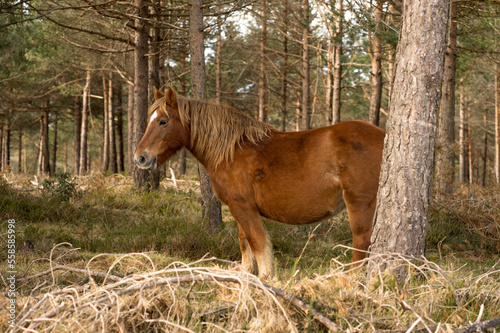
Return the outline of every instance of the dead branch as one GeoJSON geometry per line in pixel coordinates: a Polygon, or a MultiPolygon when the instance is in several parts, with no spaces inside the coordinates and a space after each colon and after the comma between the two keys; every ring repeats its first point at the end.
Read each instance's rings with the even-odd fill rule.
{"type": "Polygon", "coordinates": [[[473,324],[469,326],[461,328],[454,330],[454,333],[465,333],[482,332],[486,329],[494,328],[495,327],[500,326],[500,318],[496,318],[487,321],[479,322],[473,324]]]}

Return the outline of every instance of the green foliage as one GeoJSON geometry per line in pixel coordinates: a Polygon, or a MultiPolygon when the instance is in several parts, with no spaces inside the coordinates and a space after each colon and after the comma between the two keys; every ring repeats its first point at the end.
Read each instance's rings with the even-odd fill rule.
{"type": "Polygon", "coordinates": [[[54,178],[49,178],[45,179],[42,183],[43,191],[53,198],[60,201],[68,201],[74,197],[82,194],[82,192],[76,189],[78,185],[75,181],[76,177],[71,178],[70,174],[65,172],[59,173],[55,172],[54,178]]]}

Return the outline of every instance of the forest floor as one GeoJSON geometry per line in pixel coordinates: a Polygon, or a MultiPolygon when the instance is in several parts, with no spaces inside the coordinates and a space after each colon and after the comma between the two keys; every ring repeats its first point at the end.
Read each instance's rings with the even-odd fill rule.
{"type": "Polygon", "coordinates": [[[175,187],[171,179],[164,180],[159,191],[145,193],[135,189],[130,178],[120,175],[105,176],[100,173],[76,179],[59,175],[57,179],[39,180],[34,177],[5,174],[0,177],[0,260],[3,291],[0,295],[0,331],[81,332],[155,332],[159,331],[198,332],[252,331],[267,332],[313,332],[333,330],[368,331],[450,331],[500,317],[500,188],[463,187],[445,200],[433,200],[428,228],[426,258],[405,259],[408,275],[398,279],[390,272],[382,272],[368,279],[364,269],[349,273],[351,237],[347,215],[343,213],[330,221],[310,226],[288,226],[264,220],[274,246],[276,279],[264,282],[240,270],[237,263],[240,259],[236,222],[224,206],[222,231],[211,235],[201,220],[200,196],[196,180],[179,178],[175,187]],[[15,267],[8,267],[9,229],[15,229],[15,267]],[[14,328],[9,326],[9,305],[13,298],[16,302],[14,328]],[[15,270],[15,284],[9,280],[11,270],[15,270]],[[10,292],[15,287],[15,298],[10,292]]]}

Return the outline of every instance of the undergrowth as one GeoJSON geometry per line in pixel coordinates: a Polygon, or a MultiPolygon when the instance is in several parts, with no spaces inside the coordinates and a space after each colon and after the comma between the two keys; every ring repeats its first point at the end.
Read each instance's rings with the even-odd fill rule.
{"type": "MultiPolygon", "coordinates": [[[[500,207],[498,190],[469,189],[460,191],[445,201],[435,201],[432,206],[427,237],[427,257],[442,266],[447,273],[445,281],[438,273],[422,280],[412,280],[401,286],[389,275],[370,285],[364,282],[363,274],[347,275],[338,270],[350,260],[351,237],[347,215],[343,213],[331,221],[311,226],[287,226],[264,220],[275,249],[277,279],[272,283],[306,300],[345,329],[365,331],[408,328],[417,317],[410,315],[411,309],[425,306],[426,323],[445,323],[456,327],[476,318],[481,311],[484,319],[500,316],[498,298],[492,298],[491,289],[500,294],[500,284],[497,267],[500,249],[500,207]],[[405,323],[399,326],[388,317],[408,315],[405,323]],[[481,309],[481,304],[495,304],[494,308],[481,309]],[[401,298],[408,301],[409,310],[402,305],[401,298]]],[[[151,271],[150,263],[154,262],[154,270],[169,267],[174,261],[191,262],[207,256],[225,260],[217,263],[218,268],[231,270],[240,257],[236,222],[225,207],[222,232],[211,234],[201,219],[200,199],[196,182],[180,179],[178,189],[165,180],[160,191],[145,193],[134,188],[130,179],[120,175],[106,177],[97,174],[79,179],[63,178],[44,181],[45,190],[28,178],[9,179],[10,183],[0,176],[0,209],[1,247],[6,248],[7,219],[15,219],[18,252],[17,261],[19,276],[26,277],[48,269],[48,257],[55,263],[83,268],[91,261],[93,270],[107,272],[115,259],[108,255],[92,259],[98,253],[148,253],[148,260],[134,259],[113,267],[110,272],[120,277],[151,271]],[[79,251],[62,251],[54,244],[69,243],[79,251]]],[[[58,272],[52,276],[26,281],[19,286],[19,296],[27,303],[30,295],[83,284],[89,281],[78,274],[58,272]],[[42,282],[53,287],[34,292],[42,282]]],[[[191,310],[167,319],[199,331],[207,328],[201,324],[209,299],[197,296],[185,305],[191,310]]],[[[325,328],[296,309],[287,308],[278,321],[289,329],[288,317],[299,331],[321,331],[325,328]]],[[[255,317],[257,310],[237,314],[246,317],[235,326],[224,324],[220,327],[248,329],[263,319],[255,317]]],[[[206,294],[205,287],[216,295],[225,295],[226,291],[217,290],[210,284],[200,286],[201,295],[206,294]]],[[[165,299],[158,307],[176,313],[165,299]]],[[[177,300],[192,287],[170,296],[177,300]]],[[[1,251],[0,261],[5,263],[6,251],[1,251]]],[[[140,327],[136,322],[127,329],[140,327]]],[[[261,304],[247,295],[250,302],[261,304]]]]}

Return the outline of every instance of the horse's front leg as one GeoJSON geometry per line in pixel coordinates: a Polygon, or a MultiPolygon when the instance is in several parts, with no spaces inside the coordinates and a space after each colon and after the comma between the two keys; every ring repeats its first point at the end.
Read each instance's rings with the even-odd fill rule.
{"type": "Polygon", "coordinates": [[[238,223],[239,229],[239,240],[242,253],[242,263],[245,268],[254,274],[255,272],[253,261],[253,256],[255,256],[258,268],[258,276],[264,279],[274,277],[274,262],[271,243],[261,220],[260,215],[256,207],[246,203],[229,203],[228,205],[231,213],[238,223]]]}

